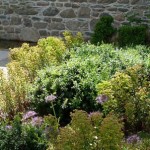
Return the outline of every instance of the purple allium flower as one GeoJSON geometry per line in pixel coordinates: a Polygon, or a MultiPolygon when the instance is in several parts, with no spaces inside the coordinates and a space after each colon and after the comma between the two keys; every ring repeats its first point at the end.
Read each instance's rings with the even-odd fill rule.
{"type": "Polygon", "coordinates": [[[128,142],[126,143],[136,143],[140,141],[140,137],[136,134],[133,134],[135,135],[132,135],[128,137],[127,137],[126,141],[128,142]]]}
{"type": "Polygon", "coordinates": [[[7,125],[5,128],[9,130],[13,128],[12,127],[11,125],[7,125]]]}
{"type": "Polygon", "coordinates": [[[94,112],[91,112],[87,115],[90,117],[94,115],[98,115],[102,114],[98,111],[94,112]]]}
{"type": "Polygon", "coordinates": [[[0,109],[0,119],[4,119],[5,120],[8,115],[9,114],[5,113],[0,109]]]}
{"type": "Polygon", "coordinates": [[[44,131],[46,135],[47,134],[52,133],[54,132],[54,128],[51,126],[47,126],[44,131]]]}
{"type": "Polygon", "coordinates": [[[34,126],[38,126],[42,125],[43,121],[43,118],[41,117],[34,117],[33,119],[32,117],[31,124],[34,126]]]}
{"type": "Polygon", "coordinates": [[[54,95],[52,94],[48,96],[45,98],[45,101],[46,103],[55,101],[57,97],[54,95]]]}
{"type": "Polygon", "coordinates": [[[49,139],[52,137],[57,137],[57,136],[59,132],[59,130],[52,126],[47,126],[44,131],[45,134],[48,140],[49,139]]]}
{"type": "Polygon", "coordinates": [[[23,115],[23,119],[21,120],[26,120],[33,117],[37,115],[38,114],[34,111],[29,111],[23,115]]]}
{"type": "Polygon", "coordinates": [[[102,104],[108,100],[108,96],[104,95],[99,95],[96,99],[96,101],[100,104],[102,104]]]}

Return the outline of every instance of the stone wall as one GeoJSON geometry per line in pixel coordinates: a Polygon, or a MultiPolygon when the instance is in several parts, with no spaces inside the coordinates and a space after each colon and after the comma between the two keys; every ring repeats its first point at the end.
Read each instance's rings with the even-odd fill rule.
{"type": "Polygon", "coordinates": [[[83,33],[86,38],[89,38],[93,30],[94,25],[99,17],[106,14],[112,15],[114,17],[115,21],[114,25],[118,27],[121,24],[126,24],[127,22],[126,14],[134,13],[138,13],[138,17],[142,18],[143,23],[150,25],[150,0],[0,0],[0,39],[6,39],[28,41],[37,41],[40,37],[55,36],[61,36],[63,31],[69,30],[75,33],[79,31],[83,33]]]}

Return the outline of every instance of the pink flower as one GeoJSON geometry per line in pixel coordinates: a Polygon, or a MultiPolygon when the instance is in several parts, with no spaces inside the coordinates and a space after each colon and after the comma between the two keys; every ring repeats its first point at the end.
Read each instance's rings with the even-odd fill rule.
{"type": "Polygon", "coordinates": [[[41,117],[34,117],[33,119],[32,117],[31,124],[34,126],[38,126],[42,125],[43,121],[43,118],[41,117]]]}
{"type": "Polygon", "coordinates": [[[55,101],[57,97],[54,95],[52,94],[48,96],[45,98],[45,101],[46,103],[50,102],[54,102],[55,101]]]}
{"type": "Polygon", "coordinates": [[[21,120],[26,120],[33,117],[37,115],[38,114],[34,111],[29,111],[23,115],[23,119],[21,120]]]}
{"type": "Polygon", "coordinates": [[[103,104],[104,103],[108,100],[108,96],[104,95],[99,95],[96,99],[99,104],[103,104]]]}
{"type": "Polygon", "coordinates": [[[126,139],[127,143],[136,143],[140,141],[140,137],[136,134],[130,136],[126,139]]]}

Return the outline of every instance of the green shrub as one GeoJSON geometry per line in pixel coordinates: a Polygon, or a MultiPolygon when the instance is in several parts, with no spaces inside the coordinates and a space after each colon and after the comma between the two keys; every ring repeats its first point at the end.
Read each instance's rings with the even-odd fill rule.
{"type": "MultiPolygon", "coordinates": [[[[95,84],[99,82],[102,79],[110,78],[109,77],[114,68],[112,66],[111,69],[112,70],[106,69],[106,64],[102,65],[103,60],[105,59],[108,61],[114,57],[112,52],[109,56],[103,47],[97,47],[90,45],[85,45],[71,52],[70,59],[65,63],[58,66],[54,66],[40,71],[37,79],[33,87],[32,97],[31,101],[34,109],[41,114],[45,113],[47,108],[49,111],[49,105],[45,101],[45,97],[49,95],[53,94],[57,96],[57,100],[55,102],[55,108],[57,116],[63,115],[64,113],[69,115],[72,110],[77,108],[85,110],[89,112],[96,109],[96,105],[95,101],[96,93],[95,84]],[[100,73],[102,73],[100,78],[99,79],[100,73]],[[107,58],[105,57],[107,54],[107,58]],[[98,55],[101,54],[101,56],[98,55]]],[[[114,62],[117,68],[120,62],[114,62]]],[[[113,46],[105,46],[110,50],[113,46]]]]}
{"type": "Polygon", "coordinates": [[[113,17],[111,16],[102,16],[97,23],[95,27],[94,32],[91,39],[91,43],[95,44],[99,43],[100,45],[102,42],[106,43],[110,42],[111,39],[113,34],[115,33],[115,29],[112,25],[113,21],[113,17]]]}
{"type": "MultiPolygon", "coordinates": [[[[70,150],[70,149],[74,150],[78,149],[83,150],[93,150],[100,147],[98,147],[99,140],[97,135],[96,129],[92,124],[91,119],[85,111],[79,110],[75,110],[71,115],[72,120],[70,124],[69,125],[65,127],[60,129],[60,133],[57,139],[56,145],[53,147],[58,150],[70,150]]],[[[97,122],[102,118],[97,117],[97,122]]]]}
{"type": "Polygon", "coordinates": [[[105,118],[104,119],[101,126],[100,127],[100,135],[101,145],[102,149],[107,150],[120,150],[120,148],[122,143],[123,135],[123,131],[122,133],[123,126],[119,121],[117,117],[111,114],[110,114],[105,118]]]}
{"type": "Polygon", "coordinates": [[[6,124],[9,122],[5,121],[7,122],[1,122],[0,127],[0,149],[7,150],[11,149],[14,150],[19,150],[23,147],[21,146],[24,145],[24,140],[20,137],[22,137],[21,133],[22,134],[21,130],[22,130],[20,122],[20,117],[18,116],[16,116],[13,123],[10,125],[6,124]]]}
{"type": "Polygon", "coordinates": [[[36,70],[40,69],[42,67],[42,63],[43,63],[41,59],[42,51],[38,46],[34,46],[30,47],[28,44],[24,44],[19,48],[17,48],[11,49],[10,54],[11,61],[10,63],[14,62],[13,61],[17,62],[20,66],[21,67],[25,70],[28,77],[29,75],[29,79],[32,80],[33,80],[33,79],[36,75],[36,70]]]}
{"type": "Polygon", "coordinates": [[[30,149],[37,150],[46,150],[47,146],[47,143],[46,138],[41,129],[31,125],[27,124],[23,125],[21,122],[21,117],[17,116],[15,116],[13,122],[8,125],[7,126],[7,122],[1,122],[0,127],[0,149],[3,150],[32,150],[30,149]]]}
{"type": "Polygon", "coordinates": [[[8,69],[8,73],[6,76],[1,70],[0,73],[0,93],[1,91],[0,98],[1,108],[0,108],[3,113],[7,114],[7,118],[8,116],[11,120],[12,119],[14,115],[18,112],[22,112],[26,110],[29,105],[29,102],[27,98],[28,88],[28,76],[27,78],[26,73],[23,69],[17,62],[13,62],[13,63],[8,64],[7,69],[8,69]]]}
{"type": "Polygon", "coordinates": [[[23,115],[22,120],[22,137],[24,140],[26,145],[26,149],[34,149],[41,150],[39,149],[46,150],[49,146],[49,148],[55,144],[56,142],[57,137],[59,133],[59,125],[57,120],[58,119],[51,115],[45,116],[43,118],[38,116],[37,115],[34,111],[29,111],[23,115]]]}
{"type": "Polygon", "coordinates": [[[118,72],[113,76],[111,80],[107,81],[104,81],[97,86],[99,94],[102,94],[107,95],[109,100],[107,102],[103,103],[103,110],[106,114],[112,111],[113,111],[121,116],[120,117],[124,119],[126,128],[127,131],[127,129],[132,132],[142,130],[148,130],[149,132],[150,127],[148,122],[150,117],[149,111],[150,107],[150,97],[149,99],[150,89],[149,70],[141,65],[137,65],[135,66],[127,69],[126,71],[122,72],[118,72]]]}
{"type": "Polygon", "coordinates": [[[57,38],[51,37],[47,37],[49,38],[39,40],[37,46],[31,46],[30,48],[29,44],[24,44],[19,48],[17,48],[11,49],[10,55],[11,59],[11,62],[7,65],[8,69],[8,73],[6,76],[1,70],[0,73],[0,79],[1,77],[0,86],[0,101],[1,107],[0,109],[5,113],[11,118],[18,112],[23,112],[27,109],[29,105],[29,100],[28,102],[27,96],[29,89],[29,84],[31,84],[36,76],[37,75],[37,71],[41,69],[46,66],[52,65],[53,64],[57,65],[62,61],[63,57],[64,54],[66,50],[65,45],[63,41],[57,38]]]}
{"type": "Polygon", "coordinates": [[[149,150],[150,146],[150,138],[148,139],[144,139],[140,145],[137,146],[139,146],[139,150],[149,150]]]}
{"type": "Polygon", "coordinates": [[[43,66],[45,66],[54,63],[52,64],[56,64],[61,63],[62,59],[63,56],[66,51],[66,48],[64,43],[61,39],[54,37],[46,37],[48,38],[43,39],[45,38],[39,40],[38,42],[38,46],[42,49],[42,55],[40,57],[42,58],[42,62],[44,62],[43,66]]]}
{"type": "Polygon", "coordinates": [[[22,138],[23,139],[25,144],[22,146],[24,146],[24,150],[32,150],[30,149],[37,150],[46,150],[48,146],[48,142],[42,129],[31,125],[25,125],[24,127],[23,125],[22,138]]]}
{"type": "Polygon", "coordinates": [[[70,32],[68,31],[66,31],[63,33],[66,47],[70,49],[71,48],[80,46],[84,41],[83,36],[79,31],[76,35],[74,35],[70,32]]]}
{"type": "Polygon", "coordinates": [[[121,130],[123,126],[122,125],[119,121],[118,118],[113,115],[109,115],[105,118],[103,119],[101,114],[98,112],[90,113],[89,115],[84,111],[80,110],[76,110],[72,113],[71,114],[71,119],[72,117],[71,123],[67,126],[63,128],[60,129],[60,133],[58,136],[57,141],[54,147],[56,147],[53,149],[62,150],[71,150],[69,149],[75,150],[79,150],[77,149],[84,150],[101,150],[106,149],[111,150],[109,149],[115,150],[120,149],[122,138],[123,140],[123,134],[121,130]],[[94,118],[94,122],[97,124],[93,124],[93,120],[94,118]]]}
{"type": "Polygon", "coordinates": [[[94,139],[93,140],[94,135],[92,133],[92,125],[90,124],[90,120],[87,113],[83,111],[81,111],[75,110],[75,112],[71,114],[72,119],[71,124],[65,127],[60,129],[60,135],[58,136],[56,148],[58,150],[68,150],[72,149],[74,150],[78,149],[83,150],[87,150],[92,149],[90,143],[92,144],[94,139]]]}
{"type": "Polygon", "coordinates": [[[63,64],[56,66],[50,67],[39,72],[38,77],[32,87],[31,98],[30,98],[32,105],[33,109],[34,109],[41,114],[53,113],[52,108],[49,112],[49,104],[45,102],[45,97],[49,95],[53,94],[57,96],[55,103],[55,108],[57,117],[61,116],[62,117],[67,119],[71,110],[75,109],[82,109],[88,112],[94,111],[98,110],[98,106],[95,100],[97,94],[96,90],[95,85],[103,80],[108,80],[118,70],[124,69],[129,66],[140,63],[141,64],[145,63],[148,59],[145,53],[148,53],[143,51],[142,58],[140,52],[135,50],[136,49],[131,49],[116,51],[112,45],[106,45],[96,46],[87,44],[70,51],[70,59],[63,64]],[[144,61],[143,59],[144,56],[144,61]]]}
{"type": "Polygon", "coordinates": [[[45,150],[47,149],[49,145],[54,145],[56,142],[57,137],[59,133],[58,124],[57,120],[54,116],[50,115],[42,117],[38,117],[36,113],[33,111],[28,111],[28,112],[22,115],[16,115],[12,121],[7,121],[7,119],[0,122],[0,149],[3,150],[45,150]]]}
{"type": "Polygon", "coordinates": [[[26,71],[26,73],[31,81],[36,77],[37,70],[39,70],[44,67],[47,66],[60,63],[62,61],[62,57],[64,54],[66,50],[65,44],[64,43],[61,39],[53,37],[47,37],[49,38],[41,39],[39,40],[37,46],[29,46],[29,44],[24,44],[19,48],[17,48],[11,49],[10,54],[11,62],[14,61],[19,63],[22,68],[26,71]]]}
{"type": "Polygon", "coordinates": [[[129,26],[125,25],[127,26],[123,26],[119,28],[118,33],[118,41],[120,46],[125,46],[134,45],[132,46],[139,45],[144,45],[146,44],[147,32],[146,34],[147,30],[147,28],[146,27],[141,25],[139,26],[129,26]]]}

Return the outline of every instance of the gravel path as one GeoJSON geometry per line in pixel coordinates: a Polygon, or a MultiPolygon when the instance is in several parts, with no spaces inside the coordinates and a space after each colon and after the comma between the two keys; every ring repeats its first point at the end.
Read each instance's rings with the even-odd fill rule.
{"type": "Polygon", "coordinates": [[[9,51],[7,50],[0,50],[0,69],[2,69],[7,76],[7,70],[6,65],[9,61],[8,57],[9,53],[9,51]]]}
{"type": "Polygon", "coordinates": [[[8,55],[9,55],[9,51],[7,50],[0,50],[0,67],[3,66],[1,67],[5,67],[8,62],[9,62],[8,55]]]}

